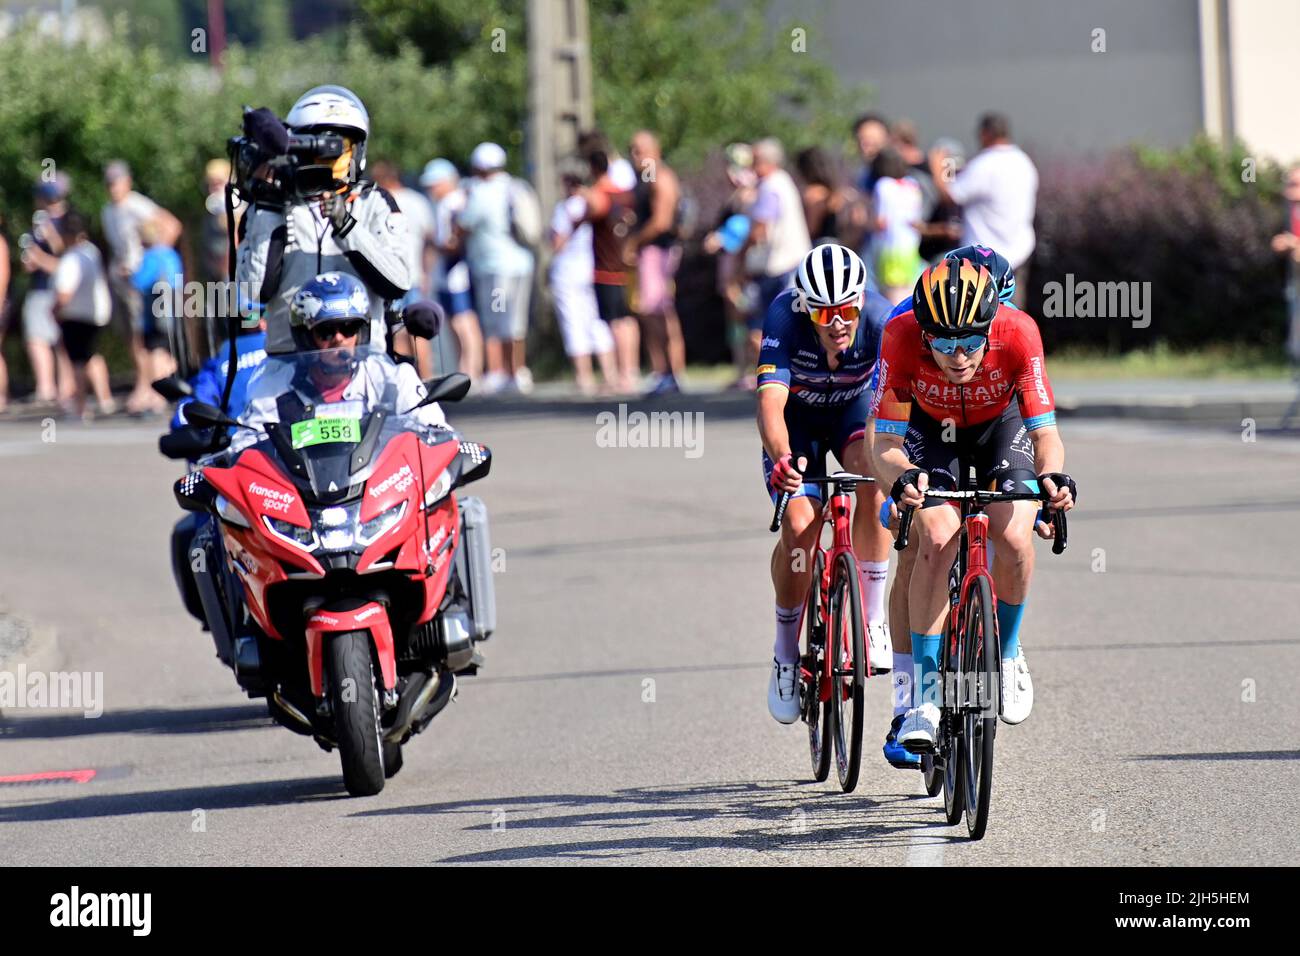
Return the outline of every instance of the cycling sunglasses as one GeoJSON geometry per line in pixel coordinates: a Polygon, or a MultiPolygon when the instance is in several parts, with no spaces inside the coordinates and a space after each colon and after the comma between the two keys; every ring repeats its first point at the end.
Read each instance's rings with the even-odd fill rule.
{"type": "Polygon", "coordinates": [[[313,337],[320,341],[330,341],[336,334],[341,334],[346,338],[354,337],[360,334],[366,323],[364,320],[348,320],[322,323],[310,329],[313,337]]]}
{"type": "Polygon", "coordinates": [[[831,326],[837,319],[847,326],[859,319],[861,310],[855,303],[830,307],[814,307],[810,309],[810,316],[813,323],[820,326],[827,327],[831,326]]]}
{"type": "Polygon", "coordinates": [[[954,355],[959,348],[970,354],[982,348],[987,344],[987,336],[978,334],[959,337],[942,338],[926,334],[928,345],[945,355],[954,355]]]}

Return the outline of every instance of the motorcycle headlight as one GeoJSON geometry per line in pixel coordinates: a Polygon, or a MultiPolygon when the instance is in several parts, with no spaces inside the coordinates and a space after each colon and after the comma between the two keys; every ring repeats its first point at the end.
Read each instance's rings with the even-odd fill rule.
{"type": "Polygon", "coordinates": [[[449,469],[444,469],[430,486],[426,492],[424,500],[425,507],[429,508],[435,505],[450,492],[452,483],[451,475],[449,469]]]}
{"type": "Polygon", "coordinates": [[[361,524],[357,532],[357,540],[364,545],[369,545],[397,525],[403,517],[407,504],[405,500],[361,524]]]}
{"type": "Polygon", "coordinates": [[[263,520],[271,533],[293,545],[309,552],[316,550],[321,545],[313,528],[305,528],[280,519],[264,515],[263,520]]]}

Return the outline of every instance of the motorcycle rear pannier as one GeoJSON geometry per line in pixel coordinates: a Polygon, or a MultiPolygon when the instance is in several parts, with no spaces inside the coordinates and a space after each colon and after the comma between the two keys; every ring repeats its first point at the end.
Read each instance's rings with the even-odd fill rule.
{"type": "Polygon", "coordinates": [[[456,556],[458,572],[468,596],[472,635],[474,640],[483,640],[491,636],[496,626],[496,611],[487,508],[481,499],[471,496],[457,497],[464,536],[456,556]]]}

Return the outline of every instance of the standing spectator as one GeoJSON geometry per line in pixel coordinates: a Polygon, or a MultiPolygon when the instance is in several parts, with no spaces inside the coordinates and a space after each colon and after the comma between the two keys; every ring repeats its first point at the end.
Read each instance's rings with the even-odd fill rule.
{"type": "Polygon", "coordinates": [[[437,263],[432,275],[431,290],[449,318],[448,323],[457,340],[459,370],[477,383],[483,372],[483,339],[478,319],[475,313],[469,268],[464,258],[462,242],[454,227],[454,220],[465,207],[466,195],[459,183],[459,173],[449,160],[440,157],[427,162],[419,181],[433,205],[434,215],[433,247],[437,255],[437,263]]]}
{"type": "Polygon", "coordinates": [[[634,169],[639,172],[634,190],[636,225],[625,249],[628,264],[637,268],[638,311],[644,330],[643,336],[655,379],[649,391],[650,395],[680,392],[679,378],[685,369],[685,343],[674,300],[675,292],[674,280],[682,256],[677,234],[677,214],[681,197],[680,184],[676,173],[663,161],[661,147],[656,137],[649,131],[641,130],[633,136],[629,149],[634,169]]]}
{"type": "Polygon", "coordinates": [[[0,415],[7,411],[9,397],[9,386],[7,366],[3,354],[3,347],[10,316],[8,293],[10,284],[10,274],[9,245],[3,215],[0,213],[0,415]]]}
{"type": "Polygon", "coordinates": [[[863,165],[858,177],[857,188],[865,196],[871,196],[876,178],[874,167],[875,159],[890,141],[890,130],[888,122],[879,114],[869,112],[859,116],[854,125],[854,133],[857,146],[863,165]]]}
{"type": "Polygon", "coordinates": [[[756,379],[751,368],[758,356],[749,354],[747,321],[752,305],[746,293],[746,282],[740,253],[747,239],[751,225],[748,214],[756,196],[757,180],[753,170],[753,155],[751,147],[745,143],[732,143],[726,149],[726,173],[733,190],[720,212],[715,229],[706,236],[703,242],[703,251],[716,257],[716,292],[723,299],[729,345],[738,377],[727,387],[734,389],[756,390],[756,379]]]}
{"type": "Polygon", "coordinates": [[[59,328],[54,315],[54,294],[51,281],[64,248],[58,226],[68,211],[69,179],[64,173],[58,173],[52,181],[39,180],[34,189],[35,209],[30,233],[21,239],[21,265],[32,276],[22,307],[23,331],[27,352],[35,381],[35,401],[39,403],[71,402],[75,394],[73,370],[62,344],[59,328]]]}
{"type": "MultiPolygon", "coordinates": [[[[922,225],[930,221],[940,205],[938,192],[929,168],[928,157],[919,144],[919,133],[913,120],[904,118],[895,122],[891,129],[891,146],[898,151],[907,167],[907,175],[920,187],[922,198],[922,225]]],[[[924,261],[927,254],[927,230],[921,228],[921,256],[924,261]]],[[[945,244],[942,249],[935,250],[935,254],[941,254],[953,247],[945,244]]]]}
{"type": "Polygon", "coordinates": [[[793,180],[783,167],[784,153],[781,143],[773,137],[757,141],[753,147],[754,167],[758,182],[755,202],[749,213],[751,228],[745,249],[745,267],[758,283],[756,308],[749,318],[750,353],[756,358],[761,340],[763,321],[768,307],[782,291],[792,285],[796,270],[811,246],[800,193],[793,180]]]}
{"type": "MultiPolygon", "coordinates": [[[[143,340],[149,363],[147,373],[150,382],[174,373],[177,369],[173,354],[176,333],[175,290],[183,290],[184,282],[181,258],[173,247],[158,242],[158,224],[151,220],[141,224],[139,232],[143,250],[139,269],[132,275],[132,284],[141,298],[143,318],[143,340]]],[[[162,411],[166,409],[165,401],[158,395],[158,403],[150,411],[162,411]]]]}
{"type": "Polygon", "coordinates": [[[152,391],[150,375],[151,361],[145,343],[145,317],[141,297],[130,279],[139,268],[143,252],[140,236],[141,224],[151,221],[157,224],[157,242],[172,247],[181,235],[181,225],[175,216],[133,189],[130,169],[124,161],[114,160],[106,165],[104,175],[109,198],[101,213],[101,220],[110,251],[109,274],[110,286],[128,321],[132,355],[136,371],[136,382],[127,403],[128,412],[137,413],[166,409],[166,403],[152,391]]]}
{"type": "Polygon", "coordinates": [[[802,197],[806,223],[814,245],[831,242],[855,245],[845,240],[846,235],[865,226],[865,212],[855,190],[842,186],[833,160],[826,150],[817,145],[801,151],[796,158],[796,167],[803,182],[802,197]]]}
{"type": "Polygon", "coordinates": [[[1288,258],[1288,268],[1287,298],[1289,305],[1289,330],[1287,350],[1292,363],[1300,365],[1300,165],[1295,165],[1288,172],[1284,189],[1284,197],[1287,203],[1287,229],[1273,237],[1272,247],[1275,252],[1288,258]]]}
{"type": "Polygon", "coordinates": [[[107,367],[98,353],[97,342],[100,332],[111,321],[112,303],[100,252],[89,240],[85,217],[71,210],[62,219],[60,230],[65,249],[53,278],[56,317],[60,324],[66,349],[74,370],[76,386],[74,410],[84,421],[89,419],[86,401],[88,391],[94,391],[101,415],[111,415],[116,407],[110,392],[107,367]]]}
{"type": "Polygon", "coordinates": [[[586,155],[594,184],[581,192],[586,209],[582,220],[592,225],[594,264],[594,287],[600,318],[609,325],[615,344],[617,375],[615,390],[620,393],[636,392],[640,365],[638,327],[629,307],[626,292],[628,269],[623,249],[634,218],[632,210],[633,192],[626,182],[615,183],[610,166],[609,156],[600,149],[586,155]]]}
{"type": "Polygon", "coordinates": [[[566,352],[573,364],[577,386],[585,396],[596,393],[591,358],[597,356],[607,389],[612,386],[616,378],[613,340],[609,327],[601,320],[593,286],[594,260],[591,223],[585,221],[586,205],[582,195],[586,172],[581,161],[575,158],[563,165],[561,177],[566,196],[556,204],[551,220],[549,234],[553,252],[549,273],[549,283],[566,352]]]}
{"type": "Polygon", "coordinates": [[[605,155],[607,163],[607,171],[610,183],[621,192],[635,190],[638,175],[630,162],[619,155],[603,132],[597,128],[579,134],[577,146],[579,155],[588,158],[597,151],[605,155]]]}
{"type": "MultiPolygon", "coordinates": [[[[936,203],[920,229],[922,237],[920,252],[923,260],[931,265],[960,244],[963,228],[960,207],[948,197],[940,193],[936,185],[935,189],[936,203]]],[[[965,148],[958,140],[948,137],[941,137],[935,141],[934,148],[943,152],[947,158],[943,173],[949,181],[965,166],[965,148]]],[[[932,175],[929,182],[934,183],[932,175]]]]}
{"type": "Polygon", "coordinates": [[[517,242],[512,234],[512,179],[505,169],[508,160],[505,150],[493,142],[480,143],[470,155],[474,179],[468,191],[465,209],[458,215],[458,227],[466,238],[466,256],[471,273],[477,310],[485,338],[488,371],[483,388],[489,394],[511,385],[526,394],[532,391],[533,379],[524,359],[534,258],[532,251],[517,242]]]}
{"type": "Polygon", "coordinates": [[[981,149],[950,183],[944,180],[943,164],[948,155],[939,150],[932,150],[930,157],[931,174],[941,195],[960,205],[964,216],[963,244],[981,244],[998,250],[1008,259],[1018,278],[1014,303],[1022,308],[1028,286],[1026,265],[1035,248],[1034,218],[1038,180],[1037,170],[1028,156],[1011,141],[1009,121],[1002,113],[988,112],[979,119],[978,130],[981,149]]]}
{"type": "Polygon", "coordinates": [[[876,161],[876,181],[873,193],[873,206],[876,217],[871,247],[875,274],[882,293],[894,305],[909,295],[923,267],[919,251],[921,234],[918,228],[923,218],[924,199],[921,188],[909,174],[909,169],[901,154],[892,147],[887,147],[878,154],[876,161]]]}
{"type": "MultiPolygon", "coordinates": [[[[398,167],[390,161],[380,160],[373,165],[372,174],[374,182],[391,197],[407,221],[407,256],[410,273],[410,289],[394,306],[400,308],[430,296],[426,265],[431,259],[435,228],[433,207],[423,194],[402,184],[398,167]]],[[[427,379],[433,375],[432,342],[402,332],[396,343],[406,355],[414,352],[421,377],[427,379]]]]}
{"type": "MultiPolygon", "coordinates": [[[[230,279],[229,267],[228,230],[225,189],[231,173],[231,163],[223,158],[209,160],[205,167],[205,211],[200,234],[201,260],[204,279],[208,281],[221,282],[230,279]]],[[[242,200],[235,208],[235,225],[237,226],[244,206],[242,200]]]]}

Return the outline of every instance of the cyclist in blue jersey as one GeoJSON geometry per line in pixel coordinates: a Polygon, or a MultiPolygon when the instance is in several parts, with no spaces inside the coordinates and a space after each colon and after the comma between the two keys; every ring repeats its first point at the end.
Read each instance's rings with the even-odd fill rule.
{"type": "MultiPolygon", "coordinates": [[[[893,636],[893,715],[883,748],[885,759],[899,769],[919,769],[921,761],[919,754],[910,753],[898,743],[897,737],[904,715],[913,705],[914,665],[909,627],[908,604],[908,586],[916,553],[916,547],[910,547],[899,555],[894,581],[888,596],[889,619],[893,636]]],[[[977,245],[967,245],[946,253],[943,258],[955,261],[965,259],[989,269],[997,287],[1001,303],[1014,308],[1010,301],[1016,287],[1014,272],[1007,259],[989,247],[977,245]]],[[[896,519],[898,512],[890,499],[886,498],[881,505],[880,519],[883,526],[896,519]]],[[[910,295],[894,307],[888,319],[912,311],[913,301],[910,295]]],[[[880,364],[877,360],[872,382],[872,392],[876,392],[880,364]]],[[[868,425],[868,444],[874,436],[874,415],[868,425]]]]}
{"type": "MultiPolygon", "coordinates": [[[[866,286],[866,267],[857,254],[843,246],[827,242],[808,253],[798,269],[795,286],[779,294],[765,314],[758,370],[758,425],[763,447],[764,474],[772,501],[788,490],[792,495],[770,563],[776,599],[776,638],[768,698],[769,711],[780,723],[794,723],[800,714],[797,690],[800,619],[810,580],[822,503],[820,487],[803,485],[801,471],[811,476],[826,475],[826,454],[832,451],[845,470],[871,475],[870,445],[863,440],[872,397],[870,385],[889,302],[866,286]]],[[[891,538],[876,519],[884,497],[874,484],[859,485],[852,532],[860,570],[872,670],[888,671],[893,663],[884,602],[891,538]]]]}

